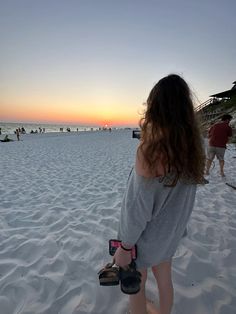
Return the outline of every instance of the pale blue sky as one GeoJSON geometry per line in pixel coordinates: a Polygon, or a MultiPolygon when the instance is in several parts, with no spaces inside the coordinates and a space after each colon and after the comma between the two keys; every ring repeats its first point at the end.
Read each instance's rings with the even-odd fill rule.
{"type": "Polygon", "coordinates": [[[50,101],[54,103],[58,102],[58,108],[67,102],[81,106],[103,106],[103,101],[108,106],[117,106],[116,102],[122,105],[133,107],[135,111],[145,101],[152,86],[163,76],[173,72],[182,74],[192,88],[201,102],[207,100],[209,95],[232,87],[232,82],[236,80],[236,42],[235,38],[236,22],[235,16],[236,8],[236,0],[200,0],[196,1],[178,0],[155,1],[145,0],[128,1],[80,0],[40,0],[0,1],[0,81],[0,105],[4,113],[11,108],[16,114],[16,108],[24,107],[24,101],[32,106],[45,97],[45,106],[49,106],[50,101]]]}

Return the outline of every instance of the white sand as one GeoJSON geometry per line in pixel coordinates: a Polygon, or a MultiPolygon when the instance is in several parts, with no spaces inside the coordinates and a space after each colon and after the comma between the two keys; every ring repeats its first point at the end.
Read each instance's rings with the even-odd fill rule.
{"type": "MultiPolygon", "coordinates": [[[[106,263],[110,261],[108,250],[108,240],[116,236],[121,201],[128,175],[133,164],[135,152],[138,140],[132,138],[131,131],[123,130],[110,132],[86,132],[78,134],[35,134],[21,136],[21,142],[0,143],[0,167],[1,171],[0,192],[0,314],[26,313],[69,314],[75,313],[114,314],[126,313],[128,306],[128,297],[120,292],[119,287],[99,287],[97,272],[106,263]]],[[[175,291],[175,301],[173,314],[236,314],[236,191],[226,185],[218,174],[219,168],[217,162],[209,178],[210,184],[199,187],[194,211],[188,227],[188,235],[179,247],[173,262],[173,275],[175,291]]],[[[236,174],[236,149],[230,144],[226,154],[226,179],[235,180],[236,174]]],[[[154,279],[149,275],[146,295],[156,303],[158,302],[154,279]]]]}

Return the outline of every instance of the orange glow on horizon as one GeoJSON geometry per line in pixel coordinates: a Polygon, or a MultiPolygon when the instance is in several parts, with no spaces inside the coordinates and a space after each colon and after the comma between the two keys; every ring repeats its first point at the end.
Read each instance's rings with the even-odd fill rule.
{"type": "Polygon", "coordinates": [[[98,84],[80,91],[68,88],[67,86],[60,86],[56,89],[55,86],[46,86],[36,89],[33,84],[31,89],[27,84],[27,93],[25,85],[22,89],[16,89],[14,93],[7,92],[0,98],[0,121],[43,123],[68,124],[72,124],[92,126],[102,126],[106,124],[113,126],[137,126],[140,118],[136,104],[141,104],[138,98],[133,98],[133,94],[123,94],[121,89],[118,93],[113,86],[109,87],[98,84]]]}
{"type": "Polygon", "coordinates": [[[101,106],[98,108],[91,106],[83,106],[82,108],[72,107],[73,108],[60,105],[59,107],[53,106],[44,107],[36,106],[20,106],[13,109],[6,106],[1,109],[0,117],[0,121],[19,122],[44,123],[67,124],[99,126],[103,126],[107,124],[108,127],[117,126],[130,125],[134,126],[138,124],[140,117],[136,111],[129,108],[125,110],[124,106],[120,108],[114,107],[101,106]]]}

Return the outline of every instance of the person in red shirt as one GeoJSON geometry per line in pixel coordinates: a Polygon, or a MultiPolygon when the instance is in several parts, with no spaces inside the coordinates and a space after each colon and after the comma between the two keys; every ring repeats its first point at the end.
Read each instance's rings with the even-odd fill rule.
{"type": "Polygon", "coordinates": [[[215,156],[218,158],[220,167],[220,173],[223,178],[225,176],[224,171],[224,157],[226,146],[227,141],[228,143],[228,138],[232,136],[232,129],[229,125],[230,120],[231,122],[232,116],[228,114],[224,114],[226,115],[223,115],[220,122],[214,124],[209,130],[208,134],[209,142],[207,154],[206,169],[206,175],[209,175],[209,171],[213,160],[215,156]]]}

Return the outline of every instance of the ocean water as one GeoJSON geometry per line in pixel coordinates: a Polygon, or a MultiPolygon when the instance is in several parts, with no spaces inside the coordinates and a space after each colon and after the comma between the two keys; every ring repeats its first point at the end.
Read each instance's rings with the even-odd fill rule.
{"type": "Polygon", "coordinates": [[[39,128],[43,129],[44,128],[45,129],[45,133],[52,132],[60,132],[60,128],[63,128],[63,132],[67,132],[67,128],[70,128],[71,132],[76,132],[78,128],[78,131],[90,131],[91,129],[96,130],[100,129],[98,128],[100,127],[89,126],[73,125],[67,124],[69,125],[61,124],[62,125],[56,124],[43,124],[23,123],[12,123],[0,122],[1,133],[6,135],[7,134],[14,134],[14,133],[17,128],[22,128],[23,126],[26,132],[26,133],[30,133],[32,129],[35,133],[36,129],[39,133],[39,128]]]}

